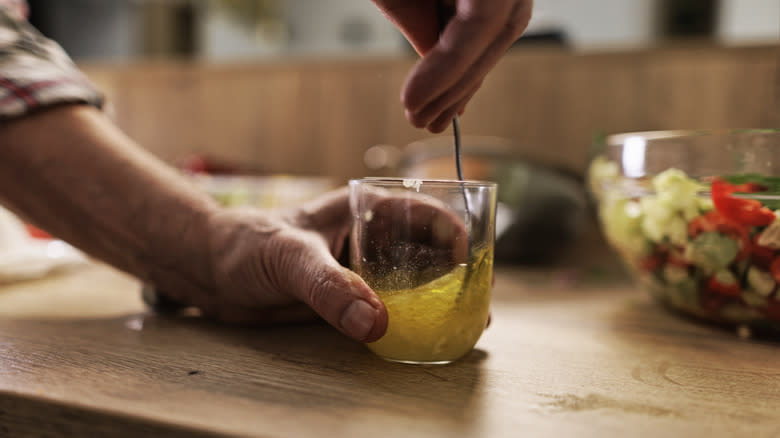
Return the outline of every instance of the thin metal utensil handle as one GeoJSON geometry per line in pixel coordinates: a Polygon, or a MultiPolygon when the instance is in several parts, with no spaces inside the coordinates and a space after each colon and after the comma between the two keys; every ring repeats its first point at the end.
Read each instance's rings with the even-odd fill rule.
{"type": "MultiPolygon", "coordinates": [[[[467,261],[470,261],[472,254],[472,241],[471,234],[472,230],[471,221],[472,223],[471,209],[466,189],[463,175],[461,155],[461,143],[459,121],[457,113],[453,119],[452,125],[453,129],[455,148],[455,158],[457,178],[460,180],[461,192],[464,200],[465,212],[466,215],[464,223],[467,234],[467,261]]],[[[462,297],[465,293],[468,286],[471,275],[472,269],[467,268],[461,287],[461,291],[458,295],[458,298],[462,297]]]]}
{"type": "Polygon", "coordinates": [[[460,135],[459,118],[456,114],[452,122],[454,138],[455,159],[457,179],[461,181],[461,190],[463,195],[466,212],[466,225],[469,229],[471,220],[471,211],[469,199],[467,195],[465,186],[462,165],[462,160],[461,139],[460,135]]]}
{"type": "MultiPolygon", "coordinates": [[[[459,121],[457,113],[453,118],[452,124],[454,139],[454,148],[457,179],[460,181],[461,191],[463,197],[466,217],[464,223],[466,228],[468,249],[467,250],[467,263],[470,258],[471,260],[472,252],[471,224],[472,220],[471,211],[472,211],[466,189],[462,165],[461,141],[459,121]]],[[[449,20],[455,12],[454,6],[454,2],[450,0],[439,0],[437,3],[437,8],[440,30],[440,36],[449,20]]],[[[471,275],[472,269],[467,268],[461,285],[461,289],[458,295],[458,300],[465,295],[471,275]]]]}
{"type": "Polygon", "coordinates": [[[452,122],[453,131],[454,135],[455,155],[455,159],[457,178],[462,181],[464,180],[463,172],[462,168],[461,151],[460,131],[459,124],[459,118],[456,114],[452,122]]]}
{"type": "MultiPolygon", "coordinates": [[[[453,118],[452,124],[454,137],[455,160],[457,179],[461,181],[461,189],[464,200],[466,212],[466,222],[467,232],[470,227],[471,219],[471,209],[464,182],[462,163],[461,139],[460,135],[459,118],[457,114],[453,118]]],[[[439,34],[441,35],[450,19],[454,15],[455,11],[454,1],[450,0],[439,0],[437,3],[437,10],[439,25],[439,34]]],[[[469,251],[471,246],[469,238],[469,251]]]]}

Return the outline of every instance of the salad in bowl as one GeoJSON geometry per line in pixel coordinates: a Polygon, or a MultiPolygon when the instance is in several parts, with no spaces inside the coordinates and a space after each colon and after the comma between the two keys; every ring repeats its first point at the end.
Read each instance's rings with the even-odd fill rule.
{"type": "Polygon", "coordinates": [[[736,131],[671,131],[624,134],[608,137],[598,155],[592,160],[589,171],[590,188],[598,203],[598,212],[604,234],[643,288],[668,308],[709,321],[737,327],[740,334],[746,336],[756,332],[780,334],[780,175],[780,130],[740,130],[736,131]]]}

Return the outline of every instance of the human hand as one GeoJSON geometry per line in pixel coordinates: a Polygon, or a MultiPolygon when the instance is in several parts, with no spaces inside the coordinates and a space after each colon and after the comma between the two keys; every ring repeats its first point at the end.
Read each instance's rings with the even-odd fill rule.
{"type": "MultiPolygon", "coordinates": [[[[344,256],[351,223],[347,190],[337,190],[299,208],[271,214],[253,209],[222,209],[212,220],[208,246],[213,274],[214,288],[180,288],[166,289],[165,294],[175,301],[198,307],[206,315],[223,321],[242,324],[266,324],[307,320],[318,315],[349,337],[362,342],[375,341],[383,335],[387,326],[387,313],[381,301],[358,275],[338,263],[337,259],[344,256]]],[[[465,231],[447,212],[436,205],[407,199],[377,196],[376,206],[377,224],[388,223],[381,218],[407,221],[420,231],[414,237],[420,245],[428,246],[434,254],[465,254],[465,248],[461,248],[465,231]],[[439,235],[432,236],[433,223],[438,224],[439,235]],[[407,211],[405,217],[398,216],[400,211],[407,211]],[[447,249],[455,245],[459,249],[447,249]]],[[[381,225],[375,234],[379,239],[385,234],[381,225]]]]}
{"type": "Polygon", "coordinates": [[[410,72],[403,87],[401,99],[405,107],[407,119],[417,128],[425,128],[434,133],[442,132],[454,117],[465,110],[466,105],[480,87],[485,77],[506,51],[524,32],[530,21],[534,0],[373,0],[388,19],[395,24],[423,57],[410,72]],[[440,36],[439,11],[438,7],[440,2],[451,4],[454,8],[453,14],[440,36]]]}

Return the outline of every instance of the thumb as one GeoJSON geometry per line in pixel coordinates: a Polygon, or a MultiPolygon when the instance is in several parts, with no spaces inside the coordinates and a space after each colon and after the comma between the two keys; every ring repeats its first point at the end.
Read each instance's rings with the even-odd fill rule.
{"type": "Polygon", "coordinates": [[[354,272],[341,266],[331,254],[322,238],[314,233],[308,234],[289,243],[294,247],[287,247],[278,258],[282,284],[290,285],[292,295],[309,306],[326,321],[346,335],[360,342],[374,342],[384,335],[387,327],[387,312],[382,302],[365,282],[354,272]]]}

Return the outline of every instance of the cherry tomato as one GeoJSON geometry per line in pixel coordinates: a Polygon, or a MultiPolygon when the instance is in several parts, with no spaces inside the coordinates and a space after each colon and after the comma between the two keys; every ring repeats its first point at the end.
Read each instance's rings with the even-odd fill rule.
{"type": "Polygon", "coordinates": [[[705,283],[705,287],[701,291],[699,299],[700,305],[703,310],[716,316],[719,310],[730,298],[726,295],[720,294],[708,288],[705,283]]]}
{"type": "Polygon", "coordinates": [[[642,271],[646,272],[650,272],[655,270],[661,267],[664,263],[664,259],[662,255],[657,253],[646,256],[639,261],[638,266],[642,271]]]}
{"type": "Polygon", "coordinates": [[[240,173],[240,169],[235,165],[213,158],[200,155],[191,155],[179,161],[178,167],[191,173],[220,174],[231,174],[240,173]]]}
{"type": "Polygon", "coordinates": [[[737,282],[730,284],[725,284],[720,282],[714,277],[710,277],[707,282],[707,290],[718,295],[738,297],[740,294],[740,287],[737,282]]]}
{"type": "Polygon", "coordinates": [[[764,312],[767,317],[771,320],[780,321],[780,302],[774,301],[775,302],[770,302],[764,312]]]}

